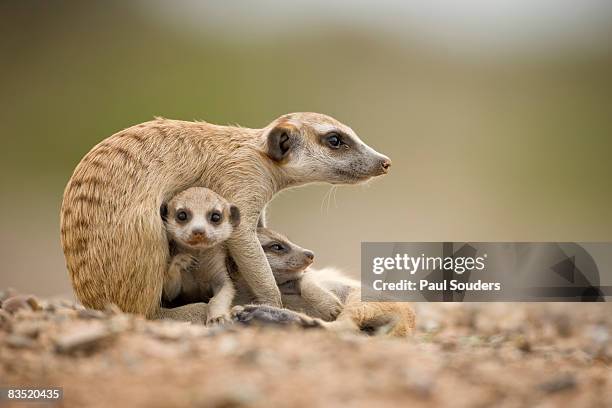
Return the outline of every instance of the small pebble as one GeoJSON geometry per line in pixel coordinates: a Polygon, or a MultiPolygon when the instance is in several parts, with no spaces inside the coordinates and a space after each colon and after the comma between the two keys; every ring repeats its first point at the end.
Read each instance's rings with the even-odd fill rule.
{"type": "Polygon", "coordinates": [[[11,315],[6,311],[2,309],[0,309],[0,329],[2,330],[11,331],[12,329],[12,323],[13,319],[11,315]]]}
{"type": "Polygon", "coordinates": [[[523,336],[518,336],[514,341],[516,348],[524,352],[531,352],[532,348],[530,342],[523,336]]]}
{"type": "Polygon", "coordinates": [[[554,393],[575,388],[577,384],[576,380],[574,376],[570,374],[564,374],[545,382],[540,384],[539,388],[545,392],[550,393],[554,393]]]}
{"type": "Polygon", "coordinates": [[[106,318],[106,314],[105,313],[98,310],[90,309],[80,309],[82,310],[77,310],[77,316],[84,319],[102,319],[106,318]]]}
{"type": "Polygon", "coordinates": [[[63,354],[68,354],[79,351],[92,351],[114,336],[114,333],[105,326],[99,325],[94,326],[87,326],[83,328],[75,329],[71,332],[62,335],[55,340],[55,347],[57,352],[63,354]]]}
{"type": "Polygon", "coordinates": [[[147,331],[157,338],[161,340],[168,340],[175,341],[185,337],[186,334],[185,325],[180,323],[168,322],[162,322],[162,323],[148,327],[147,331]]]}
{"type": "Polygon", "coordinates": [[[34,296],[30,295],[16,295],[8,298],[2,302],[2,309],[10,313],[14,314],[20,310],[30,310],[34,311],[41,310],[41,308],[37,300],[34,296]]]}
{"type": "Polygon", "coordinates": [[[37,338],[44,328],[44,325],[40,322],[34,321],[32,322],[26,321],[20,322],[15,325],[12,331],[17,335],[34,339],[37,338]]]}
{"type": "Polygon", "coordinates": [[[27,348],[31,348],[35,347],[36,343],[35,341],[28,337],[23,336],[18,334],[12,334],[7,337],[5,341],[7,346],[17,349],[27,348]]]}
{"type": "Polygon", "coordinates": [[[18,295],[18,293],[15,289],[11,288],[6,288],[8,289],[1,290],[0,293],[0,305],[7,299],[14,296],[18,295]]]}

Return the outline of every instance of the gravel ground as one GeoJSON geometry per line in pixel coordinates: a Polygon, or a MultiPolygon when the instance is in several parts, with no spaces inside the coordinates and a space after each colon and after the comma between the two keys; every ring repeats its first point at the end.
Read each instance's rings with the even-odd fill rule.
{"type": "MultiPolygon", "coordinates": [[[[612,326],[612,306],[602,304],[417,304],[418,331],[413,338],[392,339],[287,327],[248,327],[233,325],[221,328],[209,328],[176,322],[147,321],[111,308],[103,312],[87,310],[68,301],[37,299],[4,291],[0,320],[0,386],[63,386],[64,397],[58,406],[93,407],[127,406],[136,407],[200,406],[204,407],[337,406],[373,407],[402,406],[504,407],[533,406],[548,407],[567,406],[612,407],[612,349],[610,338],[612,326]]],[[[10,404],[0,400],[0,405],[20,407],[29,406],[22,402],[10,404]]]]}

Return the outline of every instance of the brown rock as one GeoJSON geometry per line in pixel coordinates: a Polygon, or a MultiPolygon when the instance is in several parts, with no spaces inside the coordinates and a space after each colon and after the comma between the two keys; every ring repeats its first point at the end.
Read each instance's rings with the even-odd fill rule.
{"type": "Polygon", "coordinates": [[[575,388],[577,384],[576,380],[574,376],[570,374],[563,374],[539,385],[540,389],[548,393],[554,393],[575,388]]]}
{"type": "Polygon", "coordinates": [[[82,319],[102,319],[106,318],[106,314],[103,312],[98,310],[92,309],[80,309],[82,310],[77,310],[77,316],[82,319]]]}
{"type": "Polygon", "coordinates": [[[518,336],[514,341],[516,348],[522,351],[527,353],[532,351],[531,343],[523,336],[518,336]]]}
{"type": "Polygon", "coordinates": [[[13,319],[11,315],[6,311],[2,309],[0,309],[0,330],[2,330],[11,331],[12,327],[12,321],[13,319]]]}
{"type": "Polygon", "coordinates": [[[35,322],[24,321],[26,322],[20,322],[15,325],[13,329],[13,332],[18,335],[34,339],[38,337],[40,333],[44,330],[45,325],[41,322],[33,321],[35,322]]]}
{"type": "Polygon", "coordinates": [[[62,335],[55,340],[55,348],[58,353],[65,354],[69,354],[80,351],[90,352],[95,350],[114,337],[114,333],[109,328],[104,325],[90,325],[83,327],[74,329],[70,332],[62,335]]]}
{"type": "Polygon", "coordinates": [[[16,290],[12,288],[6,288],[8,289],[1,290],[0,293],[0,305],[7,299],[11,297],[15,296],[18,294],[16,290]]]}
{"type": "Polygon", "coordinates": [[[17,295],[8,298],[2,302],[2,309],[10,313],[14,314],[20,310],[30,310],[34,311],[41,310],[41,308],[37,300],[34,296],[30,295],[17,295]]]}
{"type": "Polygon", "coordinates": [[[22,335],[16,334],[10,334],[5,340],[6,345],[12,348],[20,349],[21,348],[32,348],[36,346],[36,342],[30,338],[22,335]]]}

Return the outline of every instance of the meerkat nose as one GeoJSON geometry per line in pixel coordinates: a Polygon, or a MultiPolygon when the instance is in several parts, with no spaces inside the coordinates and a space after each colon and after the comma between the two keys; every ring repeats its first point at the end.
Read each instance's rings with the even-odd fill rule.
{"type": "Polygon", "coordinates": [[[388,172],[389,169],[392,163],[390,159],[388,158],[386,158],[382,160],[381,165],[383,169],[384,172],[388,172]]]}
{"type": "Polygon", "coordinates": [[[314,254],[312,251],[305,251],[304,254],[306,257],[312,261],[313,260],[315,255],[314,254]]]}
{"type": "Polygon", "coordinates": [[[195,237],[204,237],[205,235],[205,230],[203,229],[195,229],[192,231],[192,235],[195,237]]]}

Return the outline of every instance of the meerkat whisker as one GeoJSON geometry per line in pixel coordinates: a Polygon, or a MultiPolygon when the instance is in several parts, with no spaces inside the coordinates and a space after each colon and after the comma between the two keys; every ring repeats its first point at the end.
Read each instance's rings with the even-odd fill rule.
{"type": "Polygon", "coordinates": [[[333,192],[334,206],[337,210],[338,207],[337,200],[337,192],[339,188],[338,186],[332,186],[333,188],[333,192]]]}

